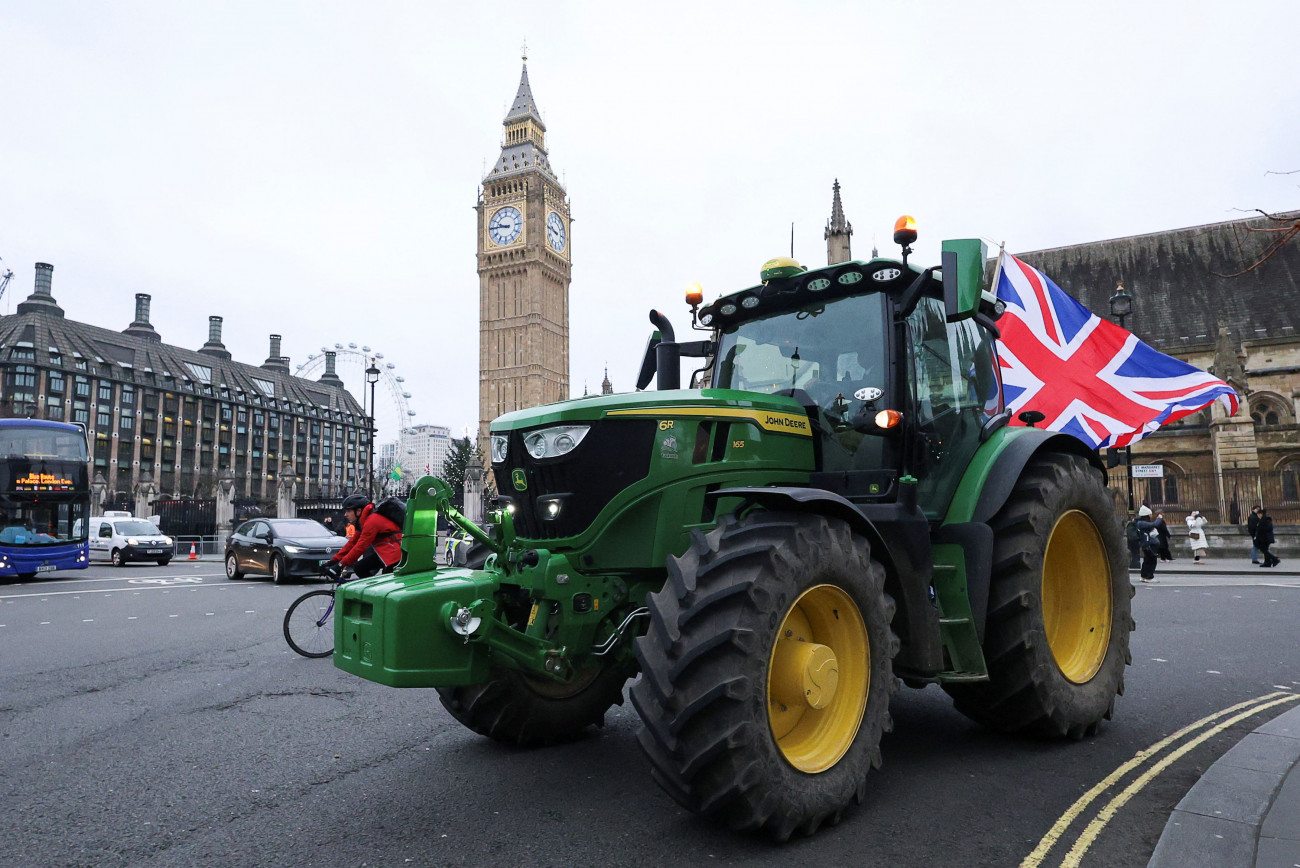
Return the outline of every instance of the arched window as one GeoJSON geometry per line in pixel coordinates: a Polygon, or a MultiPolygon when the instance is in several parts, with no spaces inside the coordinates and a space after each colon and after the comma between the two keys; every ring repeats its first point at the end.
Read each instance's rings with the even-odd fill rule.
{"type": "Polygon", "coordinates": [[[1285,402],[1277,395],[1262,393],[1252,397],[1250,408],[1251,417],[1258,426],[1273,426],[1291,423],[1291,414],[1285,402]]]}
{"type": "Polygon", "coordinates": [[[1280,477],[1282,499],[1285,503],[1292,504],[1300,503],[1300,458],[1287,458],[1280,464],[1278,469],[1280,477]]]}
{"type": "Polygon", "coordinates": [[[1179,483],[1182,472],[1175,466],[1166,462],[1157,462],[1163,469],[1163,478],[1149,478],[1145,480],[1147,485],[1146,502],[1152,506],[1173,507],[1180,503],[1179,497],[1180,489],[1179,483]]]}

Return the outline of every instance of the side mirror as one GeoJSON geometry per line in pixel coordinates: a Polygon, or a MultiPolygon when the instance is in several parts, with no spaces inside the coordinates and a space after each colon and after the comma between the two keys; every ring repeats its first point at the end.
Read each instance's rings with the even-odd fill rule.
{"type": "Polygon", "coordinates": [[[984,269],[987,253],[985,243],[978,239],[943,240],[941,259],[945,313],[947,322],[953,322],[974,316],[978,312],[984,280],[984,269]]]}

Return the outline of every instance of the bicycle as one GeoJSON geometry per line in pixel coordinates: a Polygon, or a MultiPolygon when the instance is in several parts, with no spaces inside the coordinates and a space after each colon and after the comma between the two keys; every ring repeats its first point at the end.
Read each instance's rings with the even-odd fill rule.
{"type": "Polygon", "coordinates": [[[283,623],[283,634],[291,649],[302,656],[310,658],[322,658],[332,655],[334,646],[333,614],[337,581],[328,589],[314,589],[298,597],[287,609],[283,623]]]}

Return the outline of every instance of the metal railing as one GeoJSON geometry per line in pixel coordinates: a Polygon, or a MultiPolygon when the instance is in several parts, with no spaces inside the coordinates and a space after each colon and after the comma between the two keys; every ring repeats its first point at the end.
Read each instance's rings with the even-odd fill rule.
{"type": "MultiPolygon", "coordinates": [[[[1148,505],[1154,512],[1163,512],[1167,522],[1181,522],[1194,510],[1200,511],[1210,524],[1227,525],[1245,524],[1253,505],[1264,505],[1276,524],[1300,524],[1300,472],[1290,469],[1270,471],[1242,470],[1213,473],[1178,474],[1166,466],[1164,478],[1140,478],[1133,480],[1136,503],[1148,505]]],[[[1109,471],[1109,487],[1127,500],[1126,467],[1117,467],[1109,471]]]]}

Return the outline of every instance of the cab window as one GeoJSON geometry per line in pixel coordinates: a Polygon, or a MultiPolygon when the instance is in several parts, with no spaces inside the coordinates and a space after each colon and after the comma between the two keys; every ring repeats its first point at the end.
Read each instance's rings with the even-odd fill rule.
{"type": "Polygon", "coordinates": [[[1002,411],[1002,393],[992,336],[972,319],[947,324],[942,302],[923,297],[907,320],[908,349],[913,385],[914,422],[919,438],[911,469],[918,479],[919,503],[932,518],[943,515],[972,455],[978,447],[984,423],[1002,411]]]}

